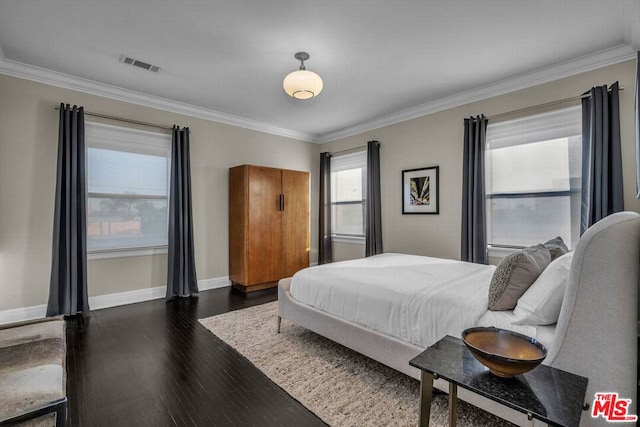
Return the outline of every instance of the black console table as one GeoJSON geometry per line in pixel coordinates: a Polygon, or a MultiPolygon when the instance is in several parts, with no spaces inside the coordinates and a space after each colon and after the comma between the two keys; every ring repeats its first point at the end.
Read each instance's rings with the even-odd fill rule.
{"type": "Polygon", "coordinates": [[[420,414],[420,426],[429,426],[429,421],[434,379],[441,378],[449,382],[449,418],[451,427],[456,425],[457,396],[457,387],[461,387],[527,415],[530,420],[534,418],[551,425],[569,427],[578,426],[582,414],[588,378],[586,378],[544,365],[540,365],[527,373],[506,379],[495,376],[472,355],[461,340],[447,335],[435,344],[410,361],[410,365],[422,370],[420,414]]]}

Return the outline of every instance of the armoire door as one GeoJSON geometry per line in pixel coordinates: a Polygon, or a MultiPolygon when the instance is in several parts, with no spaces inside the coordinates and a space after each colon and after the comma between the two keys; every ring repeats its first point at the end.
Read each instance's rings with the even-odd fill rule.
{"type": "Polygon", "coordinates": [[[283,238],[282,245],[282,266],[281,277],[290,277],[296,272],[309,266],[309,252],[310,248],[309,235],[309,173],[289,170],[282,170],[282,192],[284,200],[283,206],[282,233],[283,238]]]}
{"type": "Polygon", "coordinates": [[[249,232],[248,225],[248,172],[248,167],[244,166],[230,168],[229,173],[229,278],[232,282],[239,283],[245,283],[248,277],[247,270],[247,266],[248,262],[246,254],[248,241],[247,237],[249,232]]]}
{"type": "Polygon", "coordinates": [[[282,253],[282,240],[281,236],[282,222],[282,215],[280,210],[281,180],[281,170],[263,167],[250,166],[249,170],[248,215],[249,219],[248,252],[248,281],[247,285],[276,281],[282,278],[279,260],[282,253]]]}

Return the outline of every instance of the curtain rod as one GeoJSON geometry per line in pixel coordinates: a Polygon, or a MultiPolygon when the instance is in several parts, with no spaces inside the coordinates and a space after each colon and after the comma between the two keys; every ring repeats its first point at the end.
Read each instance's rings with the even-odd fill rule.
{"type": "MultiPolygon", "coordinates": [[[[561,104],[580,100],[591,96],[590,93],[586,93],[581,95],[541,104],[527,107],[494,115],[486,118],[489,120],[495,120],[504,117],[518,114],[536,110],[561,104]]],[[[620,91],[624,90],[624,86],[620,86],[619,89],[620,91]]]]}
{"type": "MultiPolygon", "coordinates": [[[[362,145],[347,149],[339,151],[334,152],[330,152],[328,153],[332,156],[338,154],[345,154],[351,152],[355,152],[360,150],[364,148],[368,148],[368,144],[366,145],[362,145]]],[[[368,141],[370,142],[376,142],[379,147],[380,143],[380,142],[376,140],[368,141]]]]}
{"type": "Polygon", "coordinates": [[[330,152],[328,153],[332,156],[340,154],[346,154],[351,152],[355,152],[367,147],[367,145],[360,145],[362,146],[358,146],[347,149],[334,152],[330,152]]]}
{"type": "MultiPolygon", "coordinates": [[[[173,127],[170,127],[152,123],[123,118],[104,114],[90,112],[85,110],[83,114],[90,116],[112,120],[124,122],[139,125],[156,128],[169,131],[173,131],[173,127]]],[[[61,108],[58,106],[53,107],[57,110],[61,108]]]]}

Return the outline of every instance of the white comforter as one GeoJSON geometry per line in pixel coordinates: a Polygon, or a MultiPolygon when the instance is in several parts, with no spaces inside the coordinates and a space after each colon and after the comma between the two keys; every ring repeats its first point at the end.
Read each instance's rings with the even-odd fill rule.
{"type": "Polygon", "coordinates": [[[474,326],[487,309],[489,283],[496,267],[451,260],[411,255],[388,253],[361,259],[322,265],[301,270],[292,279],[291,294],[296,300],[350,321],[423,347],[428,347],[447,334],[458,337],[464,329],[474,326]]]}

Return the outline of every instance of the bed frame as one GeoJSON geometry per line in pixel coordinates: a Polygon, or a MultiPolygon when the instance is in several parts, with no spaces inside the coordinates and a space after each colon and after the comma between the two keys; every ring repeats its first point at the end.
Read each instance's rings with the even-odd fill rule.
{"type": "MultiPolygon", "coordinates": [[[[573,258],[562,306],[553,341],[544,364],[589,378],[585,403],[591,406],[596,392],[618,392],[621,398],[632,399],[629,414],[637,414],[637,370],[638,294],[640,255],[640,214],[633,212],[622,212],[611,215],[592,226],[579,240],[573,258]]],[[[377,332],[298,302],[290,294],[291,277],[279,281],[278,292],[279,308],[278,331],[282,317],[414,378],[420,379],[420,371],[408,365],[409,360],[422,352],[423,348],[377,332]]],[[[476,394],[461,389],[457,391],[459,398],[519,425],[538,425],[538,420],[529,421],[524,415],[476,394]]],[[[588,410],[582,414],[581,426],[597,425],[598,420],[592,419],[588,410]]],[[[433,385],[440,390],[448,393],[448,383],[439,378],[433,385]]]]}

